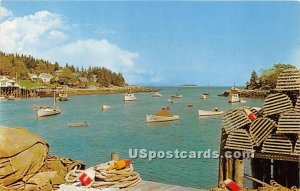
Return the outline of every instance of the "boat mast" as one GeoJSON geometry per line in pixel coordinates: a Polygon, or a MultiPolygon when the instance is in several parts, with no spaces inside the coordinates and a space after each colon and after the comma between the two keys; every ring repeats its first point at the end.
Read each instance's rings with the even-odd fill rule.
{"type": "Polygon", "coordinates": [[[56,107],[56,93],[54,88],[54,102],[53,106],[54,104],[54,110],[56,107]]]}

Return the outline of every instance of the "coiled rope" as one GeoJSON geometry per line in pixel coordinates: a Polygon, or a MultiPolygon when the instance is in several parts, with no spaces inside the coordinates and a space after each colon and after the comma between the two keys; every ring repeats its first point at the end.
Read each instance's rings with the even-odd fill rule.
{"type": "MultiPolygon", "coordinates": [[[[93,182],[89,185],[86,187],[98,188],[96,189],[109,188],[125,188],[132,187],[136,185],[140,182],[141,182],[141,178],[139,174],[133,170],[133,165],[131,164],[124,168],[125,169],[117,170],[116,169],[110,170],[106,170],[110,165],[110,163],[105,163],[93,167],[93,168],[95,172],[95,178],[93,182]]],[[[68,173],[65,178],[66,182],[70,183],[74,183],[79,181],[79,177],[81,176],[84,171],[85,170],[79,170],[78,171],[76,167],[68,173]]]]}

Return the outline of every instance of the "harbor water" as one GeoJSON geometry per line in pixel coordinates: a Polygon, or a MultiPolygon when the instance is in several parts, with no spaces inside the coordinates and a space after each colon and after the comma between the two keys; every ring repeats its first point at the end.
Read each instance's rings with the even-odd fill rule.
{"type": "MultiPolygon", "coordinates": [[[[104,95],[72,96],[69,101],[58,103],[62,114],[38,119],[33,109],[33,105],[52,105],[53,98],[24,99],[11,101],[5,100],[0,100],[0,125],[26,128],[46,140],[50,146],[50,154],[62,156],[81,161],[89,166],[95,165],[110,160],[110,152],[119,152],[121,158],[129,158],[129,149],[146,149],[150,151],[173,151],[177,149],[181,151],[219,151],[220,133],[222,122],[221,116],[215,117],[198,117],[197,109],[212,110],[216,107],[225,111],[231,108],[246,106],[262,107],[263,99],[246,99],[248,103],[240,104],[241,103],[231,104],[227,102],[227,98],[216,96],[226,91],[227,87],[210,87],[209,94],[205,100],[200,99],[201,94],[208,92],[208,88],[194,87],[162,87],[160,92],[162,97],[152,97],[152,93],[136,93],[137,101],[123,102],[123,94],[104,95]],[[150,124],[146,122],[145,115],[153,113],[159,110],[164,106],[169,106],[170,112],[181,116],[179,121],[150,124]],[[86,121],[90,125],[80,128],[68,127],[68,123],[86,121]],[[183,98],[176,99],[176,103],[172,104],[167,100],[176,93],[182,94],[183,98]],[[106,103],[112,107],[106,111],[102,111],[101,106],[106,103]],[[190,102],[194,107],[187,107],[190,102]]],[[[209,159],[205,158],[195,159],[186,159],[168,158],[160,159],[136,158],[132,160],[136,171],[140,173],[143,179],[185,186],[200,188],[209,188],[217,186],[218,159],[209,159]]]]}

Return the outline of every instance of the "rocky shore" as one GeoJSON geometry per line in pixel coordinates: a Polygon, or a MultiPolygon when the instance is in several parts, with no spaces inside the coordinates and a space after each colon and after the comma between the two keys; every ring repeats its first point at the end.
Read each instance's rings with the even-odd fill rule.
{"type": "MultiPolygon", "coordinates": [[[[158,89],[150,88],[134,86],[124,86],[126,87],[122,87],[102,88],[87,89],[73,88],[69,88],[67,91],[68,96],[85,95],[98,95],[96,94],[102,95],[109,94],[113,94],[130,93],[128,92],[135,93],[152,92],[156,92],[160,90],[158,89]]],[[[43,89],[38,92],[38,96],[43,97],[52,97],[53,95],[52,89],[43,89]]]]}
{"type": "MultiPolygon", "coordinates": [[[[240,95],[240,97],[251,98],[259,98],[263,99],[266,98],[267,95],[270,94],[271,91],[269,90],[251,90],[241,89],[237,89],[234,91],[240,95]]],[[[233,90],[226,90],[225,92],[217,96],[223,96],[228,97],[230,92],[233,90]]]]}

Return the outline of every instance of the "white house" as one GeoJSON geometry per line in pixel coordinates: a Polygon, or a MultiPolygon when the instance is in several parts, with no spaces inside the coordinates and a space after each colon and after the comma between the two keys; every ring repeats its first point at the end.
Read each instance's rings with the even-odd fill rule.
{"type": "Polygon", "coordinates": [[[33,74],[29,73],[29,78],[30,76],[31,81],[37,81],[39,79],[37,75],[35,74],[33,74]]]}
{"type": "Polygon", "coordinates": [[[18,83],[14,80],[10,79],[6,76],[0,76],[0,87],[20,87],[18,83]]]}
{"type": "Polygon", "coordinates": [[[45,83],[49,83],[50,81],[53,77],[51,74],[43,73],[41,73],[38,77],[45,83]]]}

